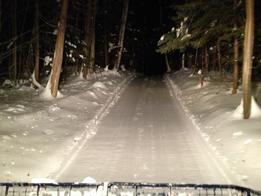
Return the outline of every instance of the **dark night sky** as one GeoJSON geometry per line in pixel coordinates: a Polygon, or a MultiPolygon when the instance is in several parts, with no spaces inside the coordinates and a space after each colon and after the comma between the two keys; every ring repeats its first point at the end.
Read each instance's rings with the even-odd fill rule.
{"type": "MultiPolygon", "coordinates": [[[[169,18],[170,18],[172,12],[168,6],[174,0],[144,0],[140,1],[136,0],[130,0],[128,19],[128,27],[135,28],[140,30],[135,36],[139,38],[139,43],[133,46],[133,50],[136,54],[135,61],[140,71],[150,74],[161,73],[165,70],[165,64],[162,56],[155,52],[157,46],[157,42],[162,34],[168,30],[173,25],[169,18]],[[160,1],[162,4],[162,12],[160,13],[160,1]],[[162,23],[160,20],[160,15],[162,18],[162,23]]],[[[41,15],[40,19],[41,31],[41,49],[43,59],[47,52],[53,51],[54,44],[50,40],[55,40],[55,37],[51,35],[57,23],[57,18],[60,8],[58,2],[51,0],[47,0],[43,1],[40,1],[40,11],[41,15]]],[[[28,51],[28,45],[24,44],[31,39],[31,32],[34,22],[34,0],[17,0],[18,33],[19,37],[16,43],[23,45],[23,51],[28,51]]],[[[12,33],[13,5],[14,0],[3,1],[2,10],[2,24],[1,41],[5,42],[13,37],[12,33]]],[[[77,1],[71,1],[71,5],[69,11],[66,33],[69,34],[70,26],[76,25],[74,20],[78,12],[80,12],[80,16],[84,19],[85,10],[83,6],[75,6],[77,1]]],[[[110,1],[114,7],[112,11],[115,18],[111,18],[109,24],[114,32],[112,33],[118,33],[115,26],[120,24],[121,4],[121,0],[110,0],[110,1]]],[[[127,29],[125,43],[127,46],[128,37],[134,37],[133,33],[127,29]]],[[[97,62],[101,64],[103,61],[103,57],[100,58],[97,54],[97,62]]],[[[7,66],[1,68],[1,73],[7,73],[7,66]]],[[[8,64],[10,58],[3,58],[4,64],[8,64]]],[[[81,23],[82,31],[84,30],[84,21],[82,18],[80,22],[81,23]]],[[[102,39],[97,33],[97,39],[102,43],[102,39]]],[[[102,15],[100,12],[100,24],[102,24],[102,15]]],[[[84,5],[86,0],[80,1],[84,5]]],[[[99,2],[102,4],[102,0],[99,2]]]]}
{"type": "Polygon", "coordinates": [[[154,0],[134,1],[130,0],[130,10],[135,12],[134,20],[133,21],[130,13],[130,23],[134,23],[142,29],[140,33],[142,40],[143,49],[137,51],[137,55],[139,60],[138,62],[140,66],[139,69],[147,74],[162,74],[165,70],[165,66],[163,56],[155,52],[157,46],[157,42],[162,34],[171,26],[170,15],[170,10],[168,6],[171,2],[167,0],[163,0],[160,7],[160,0],[154,0]]]}

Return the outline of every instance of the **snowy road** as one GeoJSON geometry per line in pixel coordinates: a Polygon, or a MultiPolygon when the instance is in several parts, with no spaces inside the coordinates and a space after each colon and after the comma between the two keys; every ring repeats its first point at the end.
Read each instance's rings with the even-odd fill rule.
{"type": "Polygon", "coordinates": [[[97,133],[94,137],[89,140],[75,159],[60,176],[57,180],[62,181],[80,181],[86,177],[90,176],[98,181],[120,181],[153,182],[220,183],[231,183],[222,170],[213,159],[210,152],[203,143],[198,133],[184,113],[176,98],[171,96],[166,84],[162,78],[145,79],[143,78],[135,78],[126,89],[117,103],[99,125],[97,133]]]}

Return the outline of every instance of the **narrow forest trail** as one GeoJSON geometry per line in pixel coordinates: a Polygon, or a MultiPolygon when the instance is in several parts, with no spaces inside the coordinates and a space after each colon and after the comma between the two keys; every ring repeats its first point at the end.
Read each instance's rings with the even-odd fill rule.
{"type": "Polygon", "coordinates": [[[212,156],[202,143],[198,133],[184,113],[179,103],[176,98],[171,96],[163,78],[144,79],[138,77],[131,82],[110,112],[101,122],[98,126],[98,130],[96,135],[88,141],[73,161],[59,177],[58,181],[80,181],[89,176],[99,181],[120,181],[143,182],[207,183],[221,183],[223,184],[232,183],[223,170],[215,161],[212,156]]]}

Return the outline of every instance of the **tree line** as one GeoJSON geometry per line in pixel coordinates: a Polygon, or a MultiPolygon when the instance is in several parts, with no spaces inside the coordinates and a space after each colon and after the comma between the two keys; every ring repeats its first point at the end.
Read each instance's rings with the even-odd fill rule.
{"type": "MultiPolygon", "coordinates": [[[[194,0],[178,5],[173,5],[176,14],[172,16],[177,25],[168,32],[162,36],[158,43],[158,52],[170,56],[174,53],[181,53],[182,57],[181,64],[184,69],[185,63],[196,73],[200,69],[201,81],[202,86],[204,81],[208,76],[210,71],[218,71],[221,82],[224,80],[226,72],[232,72],[233,77],[232,94],[237,94],[240,79],[242,79],[243,98],[244,118],[248,119],[250,117],[251,105],[251,81],[253,66],[253,60],[260,60],[260,54],[256,52],[253,56],[254,40],[254,31],[257,35],[259,29],[255,30],[254,19],[254,0],[224,0],[220,1],[212,0],[194,0]]],[[[260,50],[257,45],[255,48],[256,51],[260,50]]],[[[255,66],[260,66],[258,61],[255,66]]]]}
{"type": "Polygon", "coordinates": [[[49,0],[42,1],[38,0],[16,0],[4,1],[0,0],[0,50],[1,78],[9,78],[11,82],[14,86],[19,83],[19,79],[26,78],[31,78],[33,85],[37,88],[42,88],[41,81],[47,76],[50,78],[45,89],[49,89],[52,96],[56,98],[61,77],[68,70],[77,74],[86,79],[94,72],[100,68],[97,64],[110,67],[110,69],[118,70],[122,61],[123,45],[127,20],[129,0],[78,0],[74,1],[66,0],[57,1],[49,0]],[[109,18],[115,18],[114,22],[109,18]]]}

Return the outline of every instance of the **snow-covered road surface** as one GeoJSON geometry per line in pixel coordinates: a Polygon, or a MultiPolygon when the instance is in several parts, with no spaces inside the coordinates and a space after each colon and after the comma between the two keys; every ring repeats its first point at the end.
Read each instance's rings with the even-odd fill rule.
{"type": "Polygon", "coordinates": [[[78,155],[60,176],[58,181],[80,181],[87,176],[90,176],[98,181],[120,181],[143,182],[209,183],[236,183],[216,161],[211,152],[207,147],[197,131],[185,114],[176,98],[170,95],[170,91],[162,78],[145,79],[143,78],[137,78],[130,83],[122,95],[117,104],[113,107],[108,115],[99,123],[97,134],[87,142],[78,155]]]}

